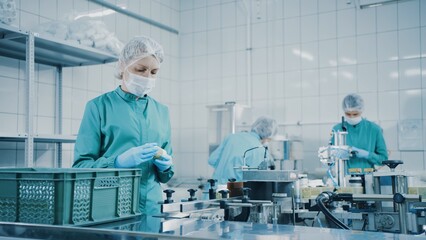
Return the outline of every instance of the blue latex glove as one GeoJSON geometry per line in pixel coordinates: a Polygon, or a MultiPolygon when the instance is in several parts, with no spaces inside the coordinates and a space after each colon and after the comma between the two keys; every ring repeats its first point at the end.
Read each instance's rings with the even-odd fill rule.
{"type": "Polygon", "coordinates": [[[157,152],[158,148],[156,143],[147,143],[141,146],[131,148],[117,157],[115,163],[115,167],[118,168],[132,168],[144,162],[151,160],[155,154],[157,152]]]}
{"type": "Polygon", "coordinates": [[[369,154],[369,152],[365,150],[354,147],[352,147],[352,151],[355,152],[356,157],[361,158],[366,158],[364,159],[368,158],[369,154]]]}
{"type": "Polygon", "coordinates": [[[162,170],[162,172],[170,168],[173,164],[172,157],[166,153],[163,153],[160,158],[155,160],[154,163],[161,172],[162,170]]]}

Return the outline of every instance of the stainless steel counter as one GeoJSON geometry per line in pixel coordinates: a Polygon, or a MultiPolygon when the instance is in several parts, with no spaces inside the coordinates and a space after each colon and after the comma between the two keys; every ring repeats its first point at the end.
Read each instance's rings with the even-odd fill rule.
{"type": "Polygon", "coordinates": [[[89,239],[93,240],[102,239],[143,239],[147,238],[152,239],[254,239],[258,240],[265,239],[305,240],[334,239],[360,239],[365,240],[390,239],[394,240],[417,239],[426,239],[425,235],[419,236],[394,234],[388,233],[354,231],[286,225],[261,224],[238,222],[215,222],[208,220],[184,219],[178,219],[166,220],[159,218],[142,216],[132,219],[88,227],[71,227],[0,222],[0,240],[3,237],[11,238],[42,239],[89,239]]]}

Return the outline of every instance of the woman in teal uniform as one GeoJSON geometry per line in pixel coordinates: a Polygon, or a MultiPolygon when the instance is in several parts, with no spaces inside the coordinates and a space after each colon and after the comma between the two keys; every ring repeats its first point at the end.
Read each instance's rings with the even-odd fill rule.
{"type": "MultiPolygon", "coordinates": [[[[241,132],[229,135],[224,140],[210,155],[208,162],[215,170],[213,175],[213,179],[217,179],[219,184],[226,184],[230,178],[234,178],[238,181],[242,181],[242,170],[236,168],[243,166],[243,156],[245,156],[245,165],[251,167],[258,167],[265,157],[266,145],[277,132],[278,128],[277,122],[273,119],[268,117],[259,117],[253,124],[250,132],[241,132]]],[[[266,152],[266,156],[269,160],[273,160],[268,151],[266,152]]]]}
{"type": "Polygon", "coordinates": [[[153,39],[146,37],[135,37],[126,44],[121,52],[117,66],[117,77],[123,81],[121,85],[111,92],[106,93],[88,102],[85,109],[75,146],[73,167],[82,168],[138,168],[142,170],[142,175],[140,189],[140,209],[143,214],[156,214],[160,213],[158,201],[162,201],[162,189],[159,183],[166,183],[171,179],[174,173],[172,160],[171,131],[168,108],[147,95],[154,88],[160,65],[163,61],[164,53],[162,47],[153,39]],[[165,150],[161,158],[154,160],[154,156],[160,148],[165,150]]]}
{"type": "MultiPolygon", "coordinates": [[[[353,153],[348,162],[348,174],[362,174],[374,171],[374,165],[382,165],[382,161],[387,160],[388,158],[387,150],[381,127],[374,123],[365,119],[361,116],[364,109],[364,102],[360,95],[354,94],[348,94],[343,100],[342,106],[345,114],[345,121],[343,127],[341,122],[333,127],[333,131],[342,131],[344,126],[348,132],[346,142],[348,146],[351,146],[351,152],[353,153]]],[[[340,157],[349,157],[349,152],[340,152],[340,157]]]]}

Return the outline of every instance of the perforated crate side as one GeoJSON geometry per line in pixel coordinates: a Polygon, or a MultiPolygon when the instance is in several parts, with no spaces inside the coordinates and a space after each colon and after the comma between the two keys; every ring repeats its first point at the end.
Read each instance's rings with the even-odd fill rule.
{"type": "Polygon", "coordinates": [[[0,190],[1,188],[0,195],[0,221],[13,222],[17,221],[18,195],[18,189],[17,185],[18,185],[16,178],[16,173],[0,173],[0,190]]]}
{"type": "Polygon", "coordinates": [[[77,224],[91,221],[90,220],[90,207],[92,199],[91,200],[92,193],[91,195],[92,187],[92,181],[89,179],[84,179],[82,180],[75,180],[74,185],[73,197],[72,216],[72,223],[77,224]]]}
{"type": "Polygon", "coordinates": [[[18,219],[20,222],[29,223],[50,224],[54,224],[55,214],[55,186],[53,180],[44,180],[40,181],[36,180],[19,180],[19,210],[18,219]]]}
{"type": "Polygon", "coordinates": [[[139,208],[139,196],[140,176],[140,171],[134,170],[127,171],[123,171],[119,173],[120,177],[120,185],[118,198],[117,211],[118,216],[123,216],[139,214],[140,213],[139,208]]]}
{"type": "Polygon", "coordinates": [[[90,225],[107,221],[114,221],[138,215],[140,214],[138,202],[141,171],[134,169],[123,170],[113,169],[40,169],[28,168],[26,169],[0,169],[0,213],[0,221],[19,222],[58,225],[90,225]]]}

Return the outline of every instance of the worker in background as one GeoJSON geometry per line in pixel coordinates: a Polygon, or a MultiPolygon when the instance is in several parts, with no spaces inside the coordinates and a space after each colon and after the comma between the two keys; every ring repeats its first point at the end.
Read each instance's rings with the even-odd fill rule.
{"type": "Polygon", "coordinates": [[[148,95],[154,87],[164,56],[163,48],[153,39],[146,37],[135,37],[126,44],[121,52],[117,65],[117,78],[122,80],[122,84],[114,90],[89,101],[86,106],[75,145],[74,160],[73,167],[82,168],[137,168],[142,170],[139,208],[142,213],[153,215],[160,213],[158,201],[162,200],[162,189],[159,183],[166,183],[171,179],[174,173],[172,160],[171,131],[168,108],[148,95]]]}
{"type": "MultiPolygon", "coordinates": [[[[382,165],[382,161],[387,160],[388,158],[387,150],[381,127],[374,123],[362,117],[362,114],[364,110],[364,102],[360,95],[354,94],[348,94],[343,100],[342,106],[345,114],[345,119],[344,126],[348,132],[346,140],[347,145],[352,147],[347,151],[341,150],[339,153],[340,157],[345,158],[350,157],[347,164],[348,168],[348,174],[354,175],[368,173],[374,171],[374,165],[382,165]]],[[[333,127],[333,131],[342,131],[342,122],[333,127]]],[[[334,144],[332,139],[332,144],[334,144]]]]}
{"type": "Polygon", "coordinates": [[[244,164],[249,167],[258,167],[265,159],[265,152],[269,162],[272,158],[265,147],[271,141],[273,136],[277,134],[277,123],[274,119],[263,116],[257,119],[253,124],[250,132],[241,132],[229,135],[224,140],[211,154],[208,161],[209,165],[215,168],[213,178],[218,180],[218,184],[226,184],[230,178],[235,178],[237,182],[242,180],[242,170],[241,168],[244,164]]]}

